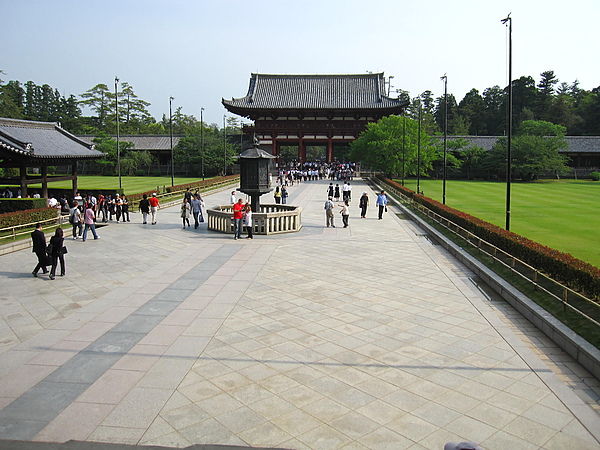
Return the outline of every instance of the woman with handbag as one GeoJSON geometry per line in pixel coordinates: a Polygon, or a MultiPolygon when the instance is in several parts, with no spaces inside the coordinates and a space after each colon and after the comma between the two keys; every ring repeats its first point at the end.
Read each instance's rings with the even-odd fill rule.
{"type": "Polygon", "coordinates": [[[181,216],[183,223],[183,228],[185,229],[187,222],[188,229],[191,225],[190,224],[190,220],[189,220],[191,213],[191,206],[188,202],[188,198],[184,196],[183,202],[181,208],[181,216]]]}
{"type": "Polygon", "coordinates": [[[57,266],[60,260],[61,276],[65,276],[65,266],[64,255],[66,252],[66,247],[64,247],[63,228],[57,228],[54,235],[50,239],[49,245],[49,249],[48,253],[52,260],[52,266],[49,277],[52,280],[54,280],[57,266]]]}

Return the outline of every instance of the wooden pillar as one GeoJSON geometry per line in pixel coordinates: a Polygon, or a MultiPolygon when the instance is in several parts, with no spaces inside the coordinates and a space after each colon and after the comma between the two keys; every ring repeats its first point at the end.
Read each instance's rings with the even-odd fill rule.
{"type": "Polygon", "coordinates": [[[77,180],[78,174],[77,167],[77,163],[75,160],[72,165],[72,197],[75,197],[76,194],[78,189],[78,184],[77,180]]]}
{"type": "Polygon", "coordinates": [[[26,184],[27,178],[27,166],[20,166],[20,184],[21,194],[23,198],[26,198],[28,194],[27,189],[27,182],[26,184]]]}
{"type": "Polygon", "coordinates": [[[281,166],[280,165],[280,155],[279,146],[277,140],[275,136],[273,136],[272,139],[272,155],[276,157],[275,162],[277,163],[277,167],[281,166]]]}
{"type": "Polygon", "coordinates": [[[327,153],[327,162],[330,163],[333,161],[333,142],[331,137],[328,138],[327,153]]]}
{"type": "Polygon", "coordinates": [[[299,163],[302,163],[306,162],[306,150],[302,137],[299,138],[298,149],[298,155],[299,163]]]}
{"type": "Polygon", "coordinates": [[[42,184],[42,190],[41,197],[44,198],[48,199],[48,190],[47,171],[47,167],[48,166],[45,165],[41,166],[42,184]]]}

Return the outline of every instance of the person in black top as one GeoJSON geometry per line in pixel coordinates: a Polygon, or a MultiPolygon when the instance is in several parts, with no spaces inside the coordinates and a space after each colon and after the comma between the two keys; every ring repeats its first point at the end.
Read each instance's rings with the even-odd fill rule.
{"type": "Polygon", "coordinates": [[[61,272],[60,276],[65,276],[65,265],[63,252],[64,248],[64,243],[63,232],[62,228],[56,228],[55,235],[50,238],[49,246],[50,248],[50,255],[52,259],[52,266],[49,278],[54,281],[57,266],[59,260],[60,262],[61,272]]]}
{"type": "Polygon", "coordinates": [[[32,242],[33,246],[32,252],[34,252],[38,258],[38,263],[32,273],[35,278],[40,269],[42,270],[45,275],[48,272],[47,268],[46,243],[45,235],[42,229],[41,223],[37,223],[36,228],[31,234],[32,242]]]}
{"type": "Polygon", "coordinates": [[[143,194],[143,198],[140,202],[138,206],[139,210],[142,212],[143,220],[143,224],[147,224],[147,217],[150,212],[150,204],[146,194],[143,194]]]}

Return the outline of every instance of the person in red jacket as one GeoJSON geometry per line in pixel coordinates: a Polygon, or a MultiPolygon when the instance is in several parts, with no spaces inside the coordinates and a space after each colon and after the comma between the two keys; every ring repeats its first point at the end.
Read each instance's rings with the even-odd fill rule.
{"type": "Polygon", "coordinates": [[[234,231],[234,239],[241,238],[242,227],[243,215],[243,211],[245,206],[242,197],[233,206],[234,231]]]}
{"type": "Polygon", "coordinates": [[[152,221],[152,225],[154,225],[157,223],[156,220],[156,214],[158,209],[159,203],[159,201],[156,195],[156,193],[152,193],[152,195],[148,200],[150,204],[151,210],[152,221]]]}

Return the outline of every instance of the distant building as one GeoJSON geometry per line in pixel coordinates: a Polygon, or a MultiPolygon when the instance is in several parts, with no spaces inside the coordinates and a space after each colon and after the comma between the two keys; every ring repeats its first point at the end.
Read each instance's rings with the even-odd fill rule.
{"type": "Polygon", "coordinates": [[[346,145],[357,139],[368,123],[393,114],[402,114],[408,102],[388,97],[386,91],[386,81],[383,73],[375,73],[340,75],[274,75],[253,73],[246,96],[229,100],[222,99],[222,103],[229,112],[254,120],[254,126],[244,128],[244,132],[257,140],[260,147],[279,158],[281,145],[298,146],[298,162],[306,162],[306,145],[326,145],[326,160],[333,161],[333,146],[338,145],[346,145]]]}
{"type": "MultiPolygon", "coordinates": [[[[137,151],[146,151],[156,158],[159,165],[169,165],[171,162],[171,146],[170,135],[120,135],[119,137],[120,143],[125,141],[133,143],[133,149],[137,151]]],[[[87,135],[79,135],[78,137],[86,143],[91,144],[95,136],[87,135]]],[[[173,149],[178,144],[183,135],[173,135],[173,149]]],[[[117,138],[114,134],[111,138],[117,138]]]]}
{"type": "Polygon", "coordinates": [[[79,161],[99,159],[104,157],[103,153],[95,150],[92,145],[80,139],[63,129],[56,123],[0,118],[0,168],[19,168],[19,176],[15,178],[6,178],[0,179],[0,185],[8,185],[15,184],[19,185],[23,197],[28,196],[28,185],[42,183],[41,197],[48,198],[48,183],[54,181],[72,180],[73,196],[77,190],[77,165],[79,161]],[[62,176],[48,176],[48,166],[71,165],[71,174],[62,176]],[[28,168],[39,169],[40,175],[35,175],[28,173],[28,168]]]}
{"type": "MultiPolygon", "coordinates": [[[[600,136],[564,136],[568,145],[567,149],[561,151],[560,153],[569,157],[570,161],[569,166],[574,169],[591,171],[592,170],[600,170],[600,136]]],[[[491,150],[493,146],[502,136],[468,136],[448,136],[449,141],[460,139],[465,139],[475,146],[479,146],[485,150],[491,150]]],[[[441,140],[443,136],[434,136],[441,140]]]]}

